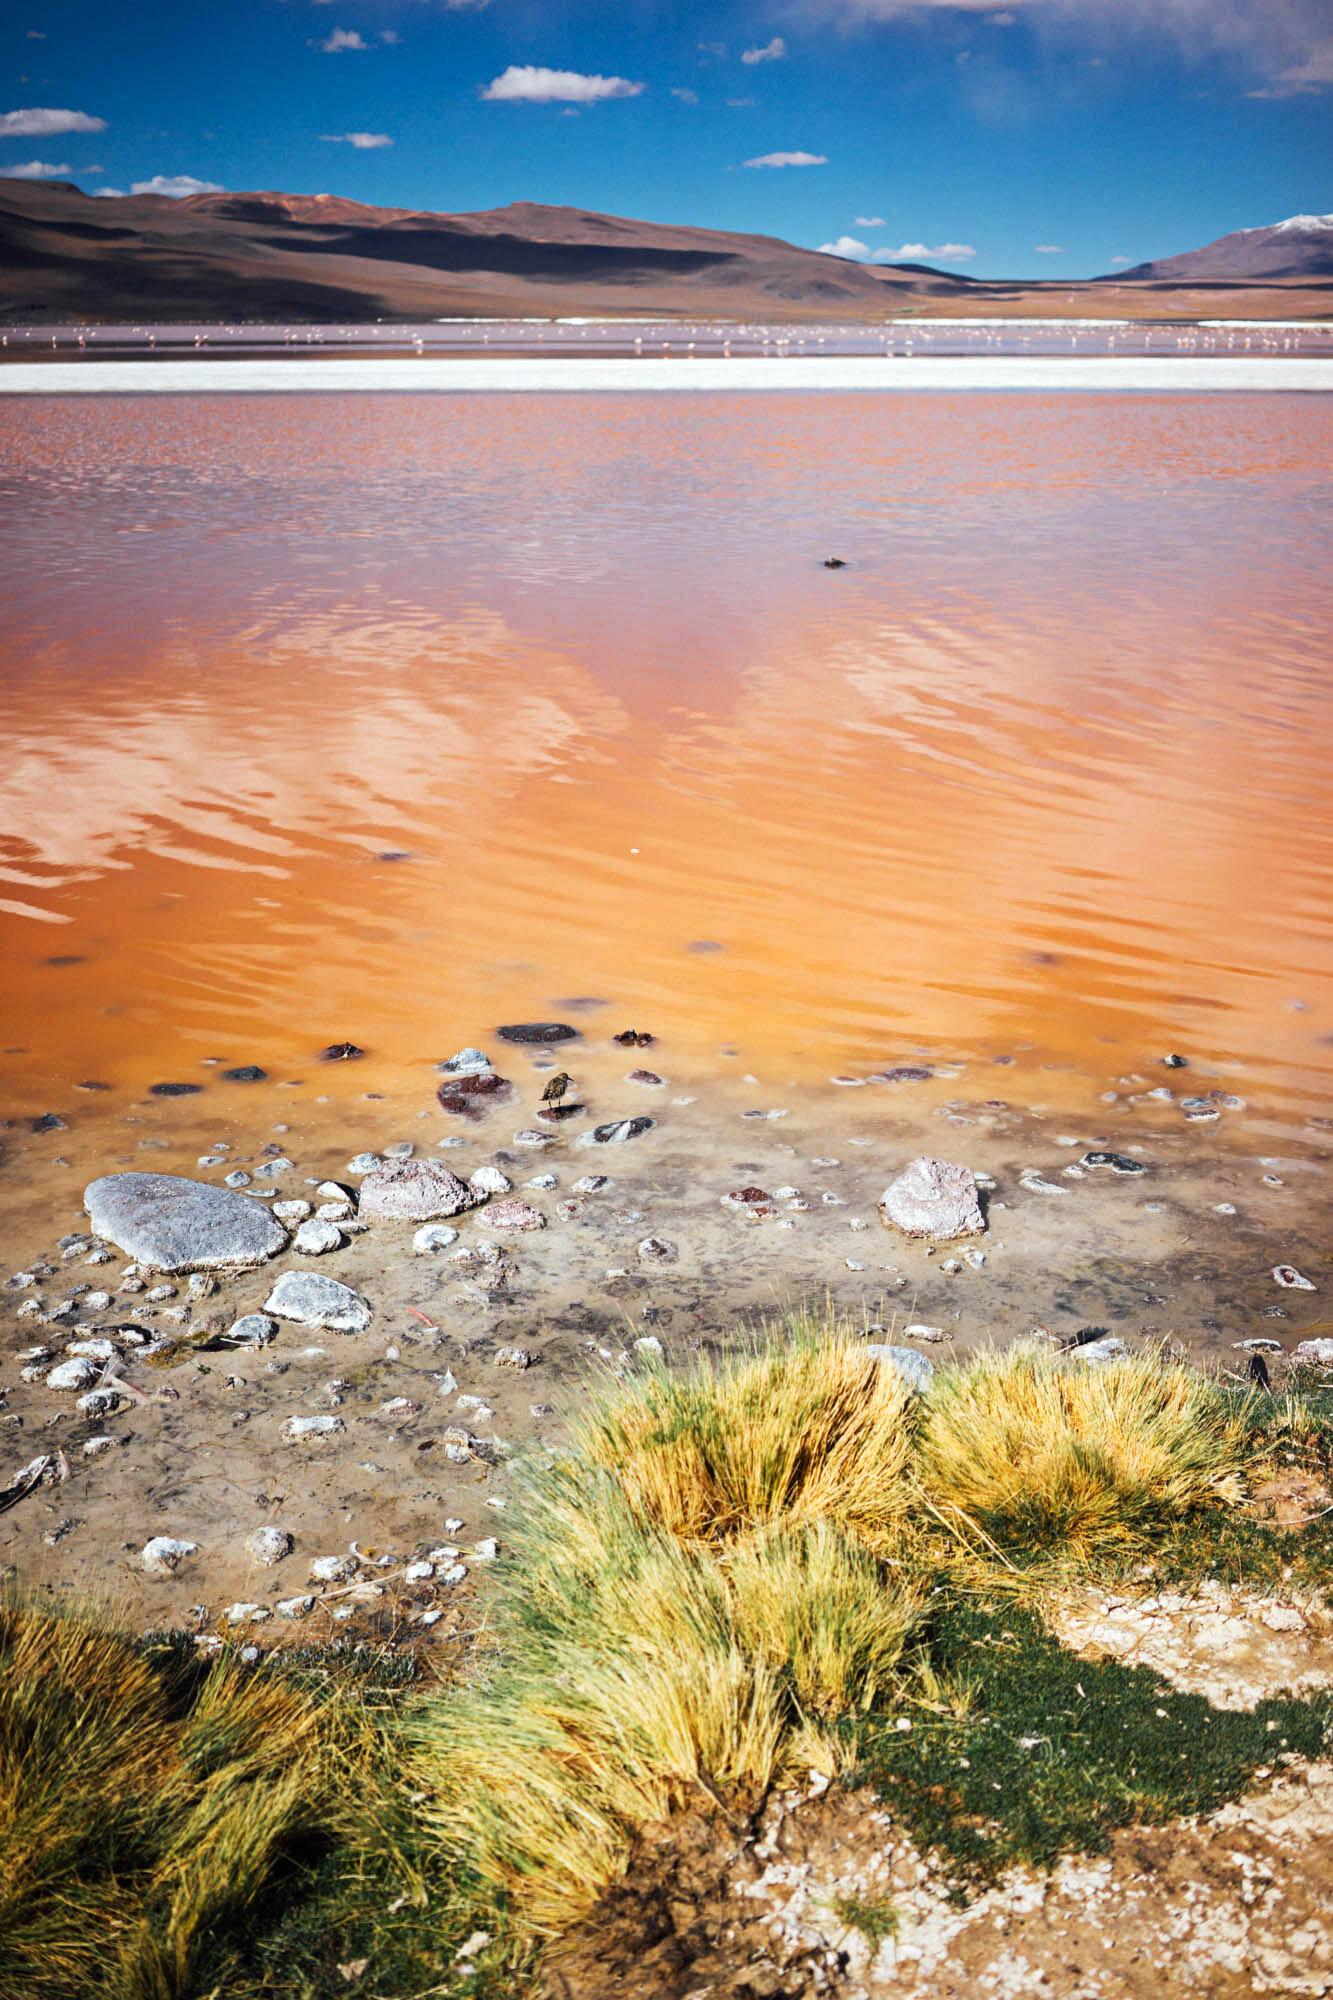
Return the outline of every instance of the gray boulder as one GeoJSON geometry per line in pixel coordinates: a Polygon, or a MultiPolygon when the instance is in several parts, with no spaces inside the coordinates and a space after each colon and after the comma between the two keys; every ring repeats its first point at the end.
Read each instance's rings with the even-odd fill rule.
{"type": "Polygon", "coordinates": [[[169,1272],[258,1265],[274,1255],[286,1245],[286,1232],[274,1217],[250,1198],[216,1186],[164,1174],[124,1173],[96,1179],[85,1189],[84,1204],[98,1235],[111,1241],[142,1267],[169,1272]]]}
{"type": "Polygon", "coordinates": [[[477,1198],[466,1184],[441,1164],[429,1160],[397,1159],[378,1163],[361,1183],[358,1210],[361,1219],[379,1218],[418,1222],[450,1217],[470,1207],[477,1198]]]}
{"type": "Polygon", "coordinates": [[[942,1241],[984,1233],[986,1224],[980,1207],[976,1180],[970,1168],[920,1156],[888,1187],[880,1203],[883,1220],[910,1236],[942,1241]]]}
{"type": "Polygon", "coordinates": [[[372,1307],[361,1294],[340,1282],[317,1273],[306,1271],[287,1271],[280,1275],[264,1305],[264,1311],[306,1326],[350,1333],[363,1331],[371,1323],[372,1307]]]}

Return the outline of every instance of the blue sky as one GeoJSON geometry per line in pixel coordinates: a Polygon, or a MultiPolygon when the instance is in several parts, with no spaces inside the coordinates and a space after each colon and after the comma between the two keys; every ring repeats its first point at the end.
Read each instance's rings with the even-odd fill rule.
{"type": "Polygon", "coordinates": [[[1232,229],[1333,208],[1333,6],[1322,0],[773,0],[690,8],[640,0],[229,0],[225,8],[108,8],[103,0],[19,0],[1,31],[0,174],[66,174],[90,190],[160,183],[341,193],[370,203],[460,211],[527,199],[904,255],[983,275],[1080,276],[1194,247],[1232,229]]]}

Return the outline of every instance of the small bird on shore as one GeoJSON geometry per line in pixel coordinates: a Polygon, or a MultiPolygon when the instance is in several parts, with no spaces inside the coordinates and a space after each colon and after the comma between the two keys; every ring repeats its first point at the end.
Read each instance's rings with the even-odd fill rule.
{"type": "Polygon", "coordinates": [[[1271,1381],[1266,1363],[1260,1354],[1252,1354],[1249,1359],[1248,1374],[1252,1383],[1271,1394],[1271,1381]]]}
{"type": "Polygon", "coordinates": [[[551,1078],[543,1090],[541,1102],[549,1104],[558,1104],[571,1088],[573,1080],[568,1074],[562,1071],[551,1078]]]}

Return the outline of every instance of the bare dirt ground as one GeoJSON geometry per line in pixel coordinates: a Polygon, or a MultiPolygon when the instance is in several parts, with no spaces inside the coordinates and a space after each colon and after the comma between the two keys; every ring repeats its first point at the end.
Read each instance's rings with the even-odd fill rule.
{"type": "Polygon", "coordinates": [[[660,1358],[679,1363],[796,1302],[831,1302],[871,1330],[932,1355],[1100,1324],[1132,1346],[1159,1339],[1239,1372],[1249,1359],[1235,1344],[1260,1334],[1289,1347],[1320,1325],[1330,1261],[1325,1234],[1328,1136],[1317,1126],[1280,1150],[1242,1107],[1187,1124],[1177,1100],[1207,1079],[1149,1068],[1127,1075],[1113,1105],[1039,1066],[943,1065],[924,1079],[814,1088],[741,1077],[723,1057],[708,1076],[676,1076],[666,1046],[628,1052],[590,1028],[573,1053],[487,1045],[515,1086],[514,1100],[470,1124],[435,1104],[433,1074],[387,1096],[270,1091],[221,1117],[208,1097],[101,1104],[58,1132],[10,1134],[0,1182],[8,1218],[0,1291],[0,1470],[5,1484],[38,1454],[62,1454],[68,1477],[37,1487],[0,1516],[0,1561],[26,1585],[99,1595],[138,1629],[184,1623],[219,1632],[232,1606],[257,1606],[233,1627],[262,1642],[359,1630],[471,1631],[489,1541],[502,1540],[513,1452],[554,1440],[596,1385],[660,1358]],[[87,1228],[81,1190],[96,1175],[126,1169],[176,1173],[215,1183],[240,1168],[281,1199],[310,1199],[326,1177],[356,1189],[350,1159],[397,1141],[466,1175],[497,1164],[546,1225],[518,1235],[489,1229],[485,1204],[456,1219],[458,1240],[442,1253],[414,1255],[412,1225],[375,1221],[318,1259],[287,1251],[193,1299],[183,1276],[156,1302],[123,1275],[129,1259],[63,1259],[58,1239],[87,1228]],[[876,1208],[887,1182],[922,1151],[965,1163],[993,1179],[981,1265],[885,1230],[876,1208]],[[360,1335],[282,1323],[272,1344],[253,1351],[200,1345],[264,1303],[279,1271],[300,1266],[337,1278],[369,1299],[374,1318],[360,1335]],[[89,1419],[40,1379],[72,1340],[108,1334],[121,1346],[123,1391],[113,1412],[89,1419]],[[540,1093],[558,1057],[576,1074],[585,1112],[541,1128],[540,1093]],[[144,1575],[142,1546],[162,1534],[198,1544],[172,1576],[144,1575]],[[624,1144],[580,1146],[594,1122],[645,1113],[654,1127],[624,1144]],[[245,1542],[263,1524],[285,1528],[295,1546],[274,1568],[257,1565],[245,1542]],[[178,1346],[146,1364],[114,1329],[134,1326],[178,1346]],[[288,1418],[324,1414],[341,1426],[309,1443],[284,1439],[288,1418]],[[1141,1176],[1081,1165],[1084,1152],[1110,1147],[1147,1167],[1141,1176]],[[1270,1272],[1281,1261],[1309,1275],[1316,1291],[1280,1289],[1270,1272]],[[310,1579],[312,1560],[343,1557],[350,1573],[331,1584],[310,1579]],[[755,1185],[773,1198],[751,1210],[724,1205],[728,1192],[755,1185]],[[266,1613],[305,1596],[314,1600],[295,1623],[266,1613]],[[516,1345],[533,1357],[521,1371],[496,1360],[516,1345]],[[88,1307],[78,1285],[112,1295],[106,1308],[88,1307]],[[403,1570],[440,1549],[432,1577],[403,1570]],[[574,1191],[588,1174],[606,1176],[595,1193],[574,1191]],[[1176,1100],[1146,1097],[1169,1076],[1176,1100]],[[652,1237],[669,1245],[666,1259],[639,1247],[652,1237]],[[628,1080],[647,1062],[661,1084],[628,1080]],[[547,1145],[514,1142],[536,1127],[547,1145]]]}

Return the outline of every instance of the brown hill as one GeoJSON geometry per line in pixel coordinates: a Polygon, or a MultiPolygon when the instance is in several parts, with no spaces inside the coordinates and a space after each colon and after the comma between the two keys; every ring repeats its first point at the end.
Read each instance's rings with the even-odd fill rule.
{"type": "Polygon", "coordinates": [[[738,317],[885,314],[924,290],[957,296],[960,282],[935,275],[887,280],[857,264],[766,237],[643,222],[529,203],[474,214],[454,215],[370,207],[336,197],[262,192],[94,199],[67,183],[0,181],[0,315],[11,320],[237,319],[332,321],[476,314],[553,314],[583,311],[738,317]]]}
{"type": "Polygon", "coordinates": [[[1272,225],[1234,231],[1197,250],[1133,266],[1119,274],[1121,280],[1254,282],[1260,280],[1333,279],[1333,215],[1298,215],[1272,225]]]}
{"type": "MultiPolygon", "coordinates": [[[[1262,262],[1252,270],[1182,268],[1211,251],[1091,282],[976,280],[922,266],[868,266],[764,236],[642,221],[533,203],[458,215],[369,206],[340,197],[267,191],[98,199],[65,182],[0,180],[0,319],[9,323],[223,321],[319,323],[583,314],[763,321],[876,321],[902,316],[1312,317],[1333,312],[1333,274],[1262,262]]],[[[1238,237],[1287,236],[1281,256],[1296,257],[1294,224],[1328,218],[1298,218],[1271,231],[1238,232],[1238,237]]]]}

